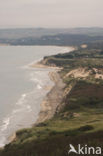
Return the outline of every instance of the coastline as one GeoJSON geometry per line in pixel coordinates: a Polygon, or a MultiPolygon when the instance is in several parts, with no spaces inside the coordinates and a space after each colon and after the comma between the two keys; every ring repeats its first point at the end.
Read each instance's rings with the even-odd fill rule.
{"type": "MultiPolygon", "coordinates": [[[[41,109],[36,122],[34,123],[34,127],[35,126],[43,122],[52,118],[55,114],[58,107],[61,103],[63,99],[63,93],[65,85],[65,84],[61,78],[58,72],[62,70],[62,68],[55,66],[51,65],[53,66],[46,65],[44,64],[43,59],[38,62],[34,64],[31,64],[30,67],[35,68],[46,68],[54,70],[50,72],[49,71],[49,76],[50,80],[54,82],[53,88],[52,86],[50,90],[47,94],[43,100],[41,104],[41,109]]],[[[76,47],[71,47],[71,50],[68,52],[71,52],[77,49],[76,47]]]]}
{"type": "Polygon", "coordinates": [[[38,125],[38,124],[50,119],[55,115],[57,107],[59,106],[62,101],[63,97],[62,98],[63,92],[63,88],[64,90],[65,85],[60,77],[60,76],[57,70],[56,70],[52,72],[49,72],[49,76],[51,80],[52,81],[54,82],[54,86],[51,89],[47,94],[43,101],[42,101],[41,105],[41,109],[37,120],[35,124],[33,125],[38,125]]]}
{"type": "MultiPolygon", "coordinates": [[[[60,77],[59,73],[58,73],[62,68],[55,66],[51,66],[45,65],[42,63],[43,59],[43,58],[37,62],[27,65],[31,68],[46,68],[44,69],[49,68],[47,69],[53,70],[49,72],[49,76],[50,80],[54,82],[54,85],[50,87],[49,86],[49,91],[46,95],[42,101],[41,106],[40,113],[39,111],[38,117],[36,121],[33,125],[34,126],[35,126],[45,121],[50,119],[55,115],[56,111],[56,110],[62,101],[63,97],[62,94],[63,96],[63,90],[65,86],[65,85],[60,77]]],[[[15,132],[9,137],[8,138],[9,142],[12,142],[16,140],[16,132],[15,132]]],[[[76,49],[75,47],[71,47],[71,50],[68,52],[70,52],[76,49]]]]}

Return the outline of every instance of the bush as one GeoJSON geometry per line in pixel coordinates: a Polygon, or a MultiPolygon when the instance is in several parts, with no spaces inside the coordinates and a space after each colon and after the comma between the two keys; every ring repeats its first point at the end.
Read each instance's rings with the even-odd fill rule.
{"type": "Polygon", "coordinates": [[[89,125],[86,125],[81,127],[77,130],[82,131],[87,131],[95,129],[92,127],[94,126],[89,125]]]}

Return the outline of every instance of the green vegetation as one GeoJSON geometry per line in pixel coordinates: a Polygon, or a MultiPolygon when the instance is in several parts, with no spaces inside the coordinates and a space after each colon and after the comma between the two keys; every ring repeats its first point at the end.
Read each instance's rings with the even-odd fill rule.
{"type": "MultiPolygon", "coordinates": [[[[42,63],[44,63],[51,66],[54,65],[62,67],[60,74],[63,80],[66,84],[66,87],[64,88],[65,96],[63,96],[62,107],[61,109],[58,109],[55,115],[52,119],[39,124],[33,128],[25,129],[21,130],[16,133],[17,136],[15,140],[4,148],[4,150],[0,151],[0,156],[40,156],[68,156],[69,144],[77,145],[78,143],[82,145],[86,144],[89,146],[95,146],[93,147],[99,146],[103,147],[103,80],[102,75],[103,71],[103,49],[99,47],[95,49],[90,49],[90,47],[93,47],[93,43],[88,47],[84,49],[80,48],[70,53],[54,55],[54,56],[45,57],[42,63]],[[71,85],[72,88],[69,92],[68,90],[71,85]],[[78,75],[79,72],[79,77],[78,75]]],[[[73,156],[76,154],[71,154],[73,156]]]]}

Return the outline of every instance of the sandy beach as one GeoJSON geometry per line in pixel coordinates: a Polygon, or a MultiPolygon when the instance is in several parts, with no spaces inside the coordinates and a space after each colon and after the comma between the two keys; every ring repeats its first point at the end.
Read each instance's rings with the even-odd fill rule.
{"type": "Polygon", "coordinates": [[[59,105],[62,101],[63,96],[62,96],[63,94],[63,90],[65,86],[65,85],[60,77],[60,74],[59,76],[58,71],[52,71],[54,72],[50,72],[49,75],[50,79],[54,82],[54,85],[50,91],[46,96],[41,104],[41,110],[39,114],[39,116],[37,120],[36,124],[38,124],[45,121],[46,120],[51,119],[53,117],[56,112],[56,110],[59,105]]]}

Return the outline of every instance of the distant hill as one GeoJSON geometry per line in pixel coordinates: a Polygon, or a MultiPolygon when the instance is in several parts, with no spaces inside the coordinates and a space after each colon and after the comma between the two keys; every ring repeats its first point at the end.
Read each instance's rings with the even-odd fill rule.
{"type": "Polygon", "coordinates": [[[84,44],[88,42],[88,41],[90,42],[99,41],[103,41],[103,28],[99,28],[93,27],[95,28],[77,28],[59,29],[41,28],[27,28],[9,29],[0,29],[0,44],[20,45],[58,45],[65,46],[73,45],[84,44]]]}
{"type": "Polygon", "coordinates": [[[0,38],[3,39],[13,39],[24,38],[31,37],[38,38],[42,36],[49,35],[63,34],[78,34],[93,35],[103,35],[103,28],[93,27],[95,28],[73,28],[63,29],[55,28],[57,29],[47,28],[19,28],[15,29],[17,28],[13,29],[0,29],[0,38]]]}

